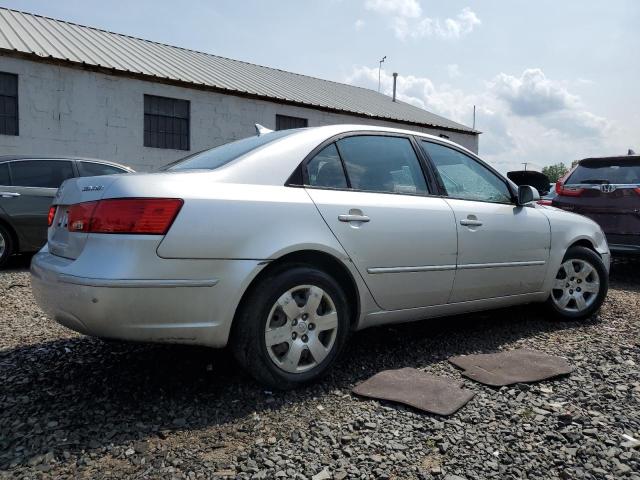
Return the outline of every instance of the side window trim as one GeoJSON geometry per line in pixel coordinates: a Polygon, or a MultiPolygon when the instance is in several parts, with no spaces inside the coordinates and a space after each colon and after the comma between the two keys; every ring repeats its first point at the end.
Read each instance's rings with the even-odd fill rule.
{"type": "Polygon", "coordinates": [[[352,190],[353,190],[351,180],[344,161],[344,158],[337,140],[333,143],[338,153],[338,156],[340,160],[343,172],[344,173],[347,185],[347,189],[352,190]]]}
{"type": "Polygon", "coordinates": [[[310,185],[307,169],[307,164],[322,150],[333,143],[335,143],[343,168],[348,185],[347,189],[333,189],[338,190],[348,190],[356,192],[379,193],[395,195],[425,196],[429,197],[442,196],[437,190],[434,190],[434,181],[432,183],[428,165],[424,163],[425,158],[421,154],[422,150],[412,134],[407,134],[370,130],[343,132],[327,139],[314,148],[303,160],[299,166],[302,175],[302,185],[297,185],[289,180],[295,177],[295,169],[285,186],[294,186],[308,188],[319,188],[314,186],[310,185]],[[366,190],[355,189],[351,187],[351,183],[342,154],[338,145],[338,141],[344,138],[354,137],[357,136],[377,136],[403,138],[407,139],[410,143],[416,157],[427,188],[427,192],[423,194],[415,194],[391,192],[373,192],[366,190]]]}
{"type": "MultiPolygon", "coordinates": [[[[511,196],[511,200],[509,203],[503,202],[492,202],[485,200],[474,200],[459,198],[455,198],[456,200],[483,202],[484,203],[490,203],[513,204],[516,199],[516,195],[508,181],[505,180],[493,167],[474,155],[471,155],[452,145],[443,143],[430,138],[421,138],[417,141],[439,145],[443,147],[449,148],[461,154],[466,156],[486,169],[505,185],[511,196]]],[[[447,192],[442,179],[434,163],[426,149],[421,148],[433,171],[436,176],[439,189],[442,192],[441,195],[448,198],[454,198],[449,196],[447,192]]]]}

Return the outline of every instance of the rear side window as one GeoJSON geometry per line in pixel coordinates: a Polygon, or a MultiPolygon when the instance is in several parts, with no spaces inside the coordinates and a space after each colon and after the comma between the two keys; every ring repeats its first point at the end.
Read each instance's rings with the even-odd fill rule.
{"type": "Polygon", "coordinates": [[[50,188],[58,188],[64,180],[74,177],[74,175],[71,161],[49,160],[29,160],[25,161],[18,161],[12,162],[10,167],[14,186],[50,188]]]}
{"type": "Polygon", "coordinates": [[[578,166],[565,183],[572,184],[640,184],[640,160],[624,160],[617,163],[607,162],[586,162],[578,166]]]}
{"type": "Polygon", "coordinates": [[[10,185],[9,171],[7,162],[2,164],[0,164],[0,185],[4,185],[6,186],[10,185]]]}
{"type": "Polygon", "coordinates": [[[318,153],[307,165],[307,172],[309,181],[309,185],[318,187],[333,188],[347,188],[347,183],[342,164],[335,144],[331,144],[318,153]]]}
{"type": "Polygon", "coordinates": [[[107,165],[99,163],[89,162],[78,162],[79,173],[82,177],[106,175],[128,173],[127,171],[117,167],[111,165],[107,165]]]}
{"type": "Polygon", "coordinates": [[[344,138],[337,142],[338,148],[346,169],[352,188],[357,190],[411,194],[426,194],[427,190],[425,178],[416,155],[409,139],[399,137],[364,135],[344,138]]]}

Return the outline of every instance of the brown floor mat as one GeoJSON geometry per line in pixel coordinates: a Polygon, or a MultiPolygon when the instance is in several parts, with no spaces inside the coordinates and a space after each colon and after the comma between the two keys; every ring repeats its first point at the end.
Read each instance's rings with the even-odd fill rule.
{"type": "Polygon", "coordinates": [[[464,370],[463,375],[481,383],[492,386],[501,386],[520,383],[534,382],[570,373],[573,369],[564,358],[526,349],[519,349],[491,354],[466,355],[448,358],[451,363],[464,370]]]}
{"type": "Polygon", "coordinates": [[[383,371],[356,386],[353,390],[357,395],[403,403],[415,408],[440,415],[451,415],[468,402],[475,394],[471,391],[460,388],[460,383],[450,379],[436,376],[411,368],[403,368],[403,369],[383,371]]]}

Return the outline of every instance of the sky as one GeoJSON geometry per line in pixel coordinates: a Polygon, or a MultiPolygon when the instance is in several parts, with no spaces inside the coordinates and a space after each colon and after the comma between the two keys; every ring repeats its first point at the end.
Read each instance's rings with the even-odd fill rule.
{"type": "Polygon", "coordinates": [[[640,152],[640,1],[636,0],[440,0],[184,0],[180,2],[160,0],[65,0],[0,1],[0,5],[187,48],[336,81],[377,89],[379,60],[386,55],[381,72],[381,92],[391,94],[393,72],[398,72],[398,98],[470,126],[476,105],[476,128],[481,131],[479,155],[502,171],[521,168],[524,161],[536,169],[559,162],[570,163],[573,159],[626,153],[630,147],[640,152]]]}

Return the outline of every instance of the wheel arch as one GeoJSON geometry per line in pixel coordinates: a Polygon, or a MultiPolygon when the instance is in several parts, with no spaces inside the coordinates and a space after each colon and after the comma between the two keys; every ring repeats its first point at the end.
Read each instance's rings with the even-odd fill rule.
{"type": "Polygon", "coordinates": [[[334,277],[343,288],[348,299],[356,301],[354,303],[355,307],[351,313],[350,324],[352,329],[355,329],[361,312],[361,304],[360,293],[357,282],[349,268],[342,261],[332,254],[320,250],[306,249],[287,253],[269,262],[251,281],[245,290],[236,307],[231,328],[232,331],[236,324],[236,320],[238,313],[246,298],[259,282],[274,272],[285,267],[292,264],[303,264],[317,268],[334,277]]]}
{"type": "Polygon", "coordinates": [[[572,248],[574,247],[581,246],[593,251],[600,256],[601,256],[596,247],[589,239],[584,238],[576,240],[567,247],[567,251],[572,248]]]}

